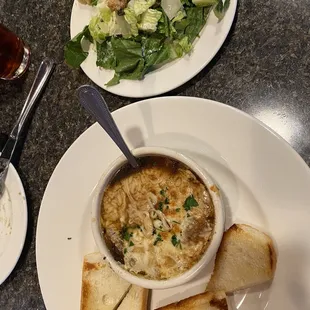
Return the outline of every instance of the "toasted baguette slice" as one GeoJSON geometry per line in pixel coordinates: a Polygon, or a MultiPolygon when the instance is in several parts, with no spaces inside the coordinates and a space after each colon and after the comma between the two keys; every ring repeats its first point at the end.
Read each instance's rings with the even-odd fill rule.
{"type": "Polygon", "coordinates": [[[231,292],[265,283],[273,279],[277,261],[276,254],[272,239],[269,236],[250,226],[242,224],[234,224],[225,232],[219,249],[216,258],[214,270],[213,274],[207,288],[208,291],[220,291],[231,292]]]}
{"type": "Polygon", "coordinates": [[[206,293],[199,294],[175,303],[156,309],[159,310],[228,310],[228,304],[227,306],[226,296],[224,292],[204,292],[206,293]]]}
{"type": "Polygon", "coordinates": [[[120,278],[111,268],[108,262],[105,261],[100,253],[92,253],[85,256],[84,260],[82,278],[81,310],[116,310],[128,292],[131,286],[128,282],[120,278]]]}
{"type": "Polygon", "coordinates": [[[148,289],[142,288],[138,286],[134,285],[132,285],[128,293],[125,298],[117,309],[118,310],[146,310],[147,308],[148,294],[148,289]]]}

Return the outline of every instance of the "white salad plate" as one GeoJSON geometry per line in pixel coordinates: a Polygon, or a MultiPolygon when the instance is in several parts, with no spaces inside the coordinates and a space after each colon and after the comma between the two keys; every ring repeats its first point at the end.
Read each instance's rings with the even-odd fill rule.
{"type": "Polygon", "coordinates": [[[10,164],[5,184],[5,190],[3,195],[0,199],[0,284],[2,284],[11,273],[15,266],[19,258],[23,248],[27,231],[28,219],[27,204],[23,186],[18,174],[13,165],[10,164]]]}
{"type": "MultiPolygon", "coordinates": [[[[223,196],[226,210],[226,229],[233,223],[247,223],[270,233],[276,243],[278,254],[278,263],[275,278],[270,287],[257,287],[251,290],[245,290],[228,298],[232,309],[255,310],[276,309],[287,310],[294,309],[309,310],[310,283],[309,279],[310,271],[310,169],[297,153],[279,136],[258,120],[234,108],[209,100],[186,97],[166,97],[142,101],[115,111],[113,116],[130,148],[145,146],[157,146],[168,147],[183,153],[194,160],[209,172],[212,178],[217,182],[223,196]]],[[[96,123],[83,133],[66,152],[55,169],[48,184],[42,201],[38,221],[36,243],[36,254],[39,282],[47,310],[78,310],[80,306],[80,298],[83,255],[97,251],[93,238],[91,228],[91,202],[92,192],[104,171],[112,161],[120,155],[120,151],[100,126],[96,123]]],[[[204,291],[212,268],[209,264],[192,282],[178,287],[164,290],[153,290],[151,294],[150,310],[204,291]]]]}
{"type": "MultiPolygon", "coordinates": [[[[114,70],[109,70],[101,69],[96,66],[97,53],[91,48],[88,56],[81,66],[86,75],[95,83],[102,88],[114,94],[122,96],[139,98],[144,97],[149,97],[162,94],[178,87],[187,82],[202,70],[212,59],[216,54],[224,42],[228,34],[234,19],[237,5],[237,0],[231,0],[230,5],[222,21],[220,23],[212,11],[205,26],[200,35],[200,38],[196,39],[191,54],[176,60],[154,71],[147,74],[143,80],[139,81],[121,80],[119,85],[108,87],[104,85],[114,76],[114,70]]],[[[72,9],[70,29],[71,39],[83,29],[89,22],[95,11],[93,7],[81,4],[75,0],[72,9]]]]}

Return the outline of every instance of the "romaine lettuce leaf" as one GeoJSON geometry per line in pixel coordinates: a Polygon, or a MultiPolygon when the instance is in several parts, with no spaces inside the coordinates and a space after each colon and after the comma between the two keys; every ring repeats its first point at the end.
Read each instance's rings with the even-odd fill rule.
{"type": "Polygon", "coordinates": [[[186,17],[186,13],[184,9],[180,10],[177,14],[171,21],[169,24],[170,32],[170,37],[177,37],[177,32],[174,26],[175,23],[182,20],[186,17]]]}
{"type": "Polygon", "coordinates": [[[136,36],[138,35],[138,31],[137,18],[135,14],[133,9],[131,8],[128,8],[124,9],[125,16],[124,14],[124,16],[126,21],[130,26],[130,33],[132,36],[136,36]]]}
{"type": "Polygon", "coordinates": [[[113,78],[105,85],[107,86],[113,86],[119,84],[119,83],[121,79],[136,80],[142,79],[144,75],[144,60],[142,59],[140,59],[137,65],[133,71],[132,72],[116,73],[118,72],[115,73],[113,78]]]}
{"type": "Polygon", "coordinates": [[[159,51],[161,51],[163,44],[166,38],[162,35],[156,33],[152,35],[145,37],[142,38],[142,49],[144,53],[145,63],[145,71],[146,71],[150,70],[148,69],[153,66],[158,56],[159,51]]]}
{"type": "Polygon", "coordinates": [[[230,5],[230,0],[225,0],[224,4],[223,1],[224,0],[218,0],[218,2],[213,11],[214,11],[214,13],[220,22],[223,18],[224,18],[225,14],[228,9],[230,5]]]}
{"type": "Polygon", "coordinates": [[[174,24],[176,22],[181,20],[186,17],[186,13],[185,10],[181,9],[183,10],[180,10],[172,20],[171,23],[174,24]]]}
{"type": "Polygon", "coordinates": [[[203,7],[212,6],[217,4],[219,0],[192,0],[193,4],[194,4],[199,7],[203,7]]]}
{"type": "Polygon", "coordinates": [[[162,35],[156,33],[149,36],[142,37],[141,43],[142,45],[142,49],[144,52],[144,56],[148,56],[154,53],[157,53],[161,48],[166,38],[162,35]]]}
{"type": "Polygon", "coordinates": [[[135,80],[139,80],[143,78],[144,74],[144,59],[140,59],[135,69],[131,72],[125,72],[121,74],[121,79],[135,80]]]}
{"type": "Polygon", "coordinates": [[[141,15],[141,19],[139,23],[138,24],[138,29],[144,31],[151,32],[155,32],[157,28],[158,21],[159,21],[162,15],[162,12],[159,11],[154,9],[149,9],[141,15]]]}
{"type": "Polygon", "coordinates": [[[192,2],[191,0],[181,0],[181,2],[183,5],[184,6],[190,7],[195,6],[192,2]]]}
{"type": "Polygon", "coordinates": [[[107,85],[116,85],[120,79],[138,79],[143,77],[144,61],[142,54],[142,48],[141,43],[131,40],[118,37],[111,37],[111,44],[115,57],[116,61],[114,69],[115,69],[115,75],[113,79],[109,81],[107,85]]]}
{"type": "Polygon", "coordinates": [[[113,78],[107,83],[105,85],[109,87],[110,86],[114,86],[120,83],[120,78],[121,80],[120,74],[116,73],[115,73],[113,78]]]}
{"type": "Polygon", "coordinates": [[[148,10],[151,7],[155,4],[156,0],[132,0],[128,3],[128,7],[133,9],[134,12],[137,17],[148,10]]]}
{"type": "Polygon", "coordinates": [[[189,53],[190,52],[192,48],[192,44],[190,42],[189,44],[188,38],[189,37],[185,36],[180,40],[179,39],[178,43],[182,48],[185,54],[189,53]]]}
{"type": "Polygon", "coordinates": [[[170,47],[168,43],[167,46],[169,47],[169,51],[170,61],[174,60],[175,59],[179,58],[183,56],[183,50],[179,43],[176,41],[174,41],[170,43],[170,47]]]}
{"type": "Polygon", "coordinates": [[[88,52],[83,51],[81,44],[82,39],[89,34],[89,30],[87,25],[83,30],[67,43],[64,48],[64,52],[65,62],[70,66],[75,68],[79,68],[79,67],[83,61],[87,58],[88,54],[88,52]]]}
{"type": "Polygon", "coordinates": [[[142,54],[141,43],[134,41],[135,40],[124,39],[120,37],[112,37],[111,40],[112,46],[116,57],[118,61],[127,58],[133,59],[142,58],[142,54]]]}
{"type": "Polygon", "coordinates": [[[207,16],[207,12],[211,11],[211,7],[201,8],[196,7],[192,7],[187,9],[187,18],[189,22],[188,26],[185,30],[185,36],[187,36],[190,43],[192,43],[199,35],[206,22],[207,16]]]}
{"type": "Polygon", "coordinates": [[[157,32],[164,35],[168,38],[169,37],[171,37],[171,25],[168,16],[164,13],[166,12],[162,12],[162,15],[158,23],[157,30],[158,28],[157,32]]]}
{"type": "Polygon", "coordinates": [[[104,7],[100,9],[99,14],[93,17],[90,22],[89,27],[90,33],[94,40],[100,43],[110,36],[122,35],[122,36],[126,37],[131,34],[132,30],[132,26],[131,25],[126,18],[122,16],[118,16],[116,12],[112,12],[108,7],[104,7]]]}
{"type": "Polygon", "coordinates": [[[178,42],[167,40],[163,41],[153,41],[150,45],[154,51],[154,52],[150,53],[145,57],[146,59],[146,66],[145,71],[148,72],[173,60],[182,57],[183,53],[182,47],[178,44],[178,42]]]}
{"type": "Polygon", "coordinates": [[[115,12],[113,12],[108,8],[106,7],[101,9],[99,14],[93,17],[90,21],[89,27],[90,33],[94,40],[101,42],[105,40],[107,36],[110,36],[114,34],[115,20],[115,12]]]}
{"type": "Polygon", "coordinates": [[[106,69],[114,69],[116,66],[116,59],[114,51],[112,47],[111,41],[106,40],[102,43],[97,42],[96,46],[97,50],[97,58],[96,65],[100,67],[102,67],[106,69]]]}
{"type": "Polygon", "coordinates": [[[93,43],[93,39],[90,33],[89,28],[87,25],[84,29],[84,35],[85,39],[89,41],[91,43],[93,43]]]}
{"type": "Polygon", "coordinates": [[[207,15],[206,13],[209,12],[211,7],[205,7],[207,8],[199,7],[189,7],[185,9],[187,17],[186,18],[181,20],[174,23],[174,29],[175,27],[177,33],[176,37],[181,40],[184,36],[188,37],[188,42],[191,43],[198,37],[200,32],[205,24],[206,23],[207,15]]]}

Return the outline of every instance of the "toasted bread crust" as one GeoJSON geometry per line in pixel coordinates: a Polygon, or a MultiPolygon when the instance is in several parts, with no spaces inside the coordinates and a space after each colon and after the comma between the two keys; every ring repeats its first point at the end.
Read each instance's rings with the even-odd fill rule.
{"type": "Polygon", "coordinates": [[[213,298],[210,302],[210,306],[217,308],[221,310],[227,309],[228,310],[228,307],[226,299],[227,298],[223,299],[219,299],[213,298]]]}
{"type": "MultiPolygon", "coordinates": [[[[91,286],[89,282],[86,277],[83,277],[82,280],[81,299],[81,310],[87,310],[88,299],[90,298],[91,290],[91,286]]],[[[84,259],[83,268],[83,272],[82,270],[83,275],[93,270],[99,270],[101,267],[102,269],[103,261],[99,263],[98,262],[94,263],[89,262],[85,260],[84,259]]]]}
{"type": "Polygon", "coordinates": [[[147,308],[148,303],[149,291],[148,289],[144,289],[143,291],[143,295],[142,297],[143,301],[142,302],[142,306],[140,310],[146,310],[147,308]]]}
{"type": "MultiPolygon", "coordinates": [[[[233,290],[228,290],[217,282],[222,272],[222,263],[227,252],[230,249],[227,249],[227,245],[229,245],[232,240],[236,240],[240,237],[242,237],[244,241],[245,239],[252,242],[256,242],[255,239],[259,236],[265,238],[264,242],[261,242],[261,240],[257,241],[260,245],[264,243],[265,253],[268,252],[266,256],[268,260],[265,261],[269,267],[263,271],[270,281],[274,276],[276,268],[277,260],[277,256],[275,248],[272,239],[266,234],[248,225],[244,224],[234,224],[224,233],[221,244],[218,250],[216,257],[214,270],[212,276],[206,290],[210,291],[225,290],[226,292],[230,292],[241,289],[256,285],[252,282],[249,286],[241,287],[241,286],[233,290]]],[[[227,283],[228,287],[230,285],[227,283]]],[[[260,284],[262,283],[255,283],[260,284]]]]}
{"type": "Polygon", "coordinates": [[[274,247],[272,242],[272,240],[270,244],[268,244],[268,245],[270,256],[270,267],[273,274],[275,273],[277,261],[277,255],[274,247]]]}
{"type": "Polygon", "coordinates": [[[101,268],[101,264],[99,263],[94,263],[86,262],[84,263],[83,272],[85,272],[95,270],[99,270],[101,268]]]}
{"type": "Polygon", "coordinates": [[[88,282],[87,281],[83,281],[82,285],[81,300],[81,310],[86,310],[87,308],[87,301],[89,297],[90,291],[90,286],[88,282]]]}
{"type": "Polygon", "coordinates": [[[225,294],[224,292],[205,292],[200,294],[199,294],[180,301],[157,309],[158,310],[195,310],[195,307],[204,306],[206,310],[212,307],[219,310],[228,310],[228,307],[225,294]]]}
{"type": "MultiPolygon", "coordinates": [[[[81,299],[81,310],[87,310],[88,299],[90,298],[91,288],[91,286],[87,279],[86,280],[83,276],[82,280],[81,299]]],[[[100,263],[92,263],[85,261],[84,260],[83,269],[83,275],[88,272],[92,270],[99,270],[100,268],[100,263]]]]}

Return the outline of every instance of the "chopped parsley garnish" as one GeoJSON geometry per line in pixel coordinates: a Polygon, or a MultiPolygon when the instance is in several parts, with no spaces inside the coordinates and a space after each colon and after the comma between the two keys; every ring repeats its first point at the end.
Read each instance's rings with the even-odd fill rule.
{"type": "Polygon", "coordinates": [[[166,205],[166,209],[169,209],[169,205],[166,205]]]}
{"type": "Polygon", "coordinates": [[[180,208],[176,208],[176,212],[180,212],[180,208]]]}
{"type": "Polygon", "coordinates": [[[127,248],[124,249],[124,254],[128,253],[127,252],[127,248]]]}
{"type": "Polygon", "coordinates": [[[161,211],[163,211],[163,202],[159,202],[158,209],[161,211]]]}
{"type": "Polygon", "coordinates": [[[181,249],[182,249],[182,247],[180,239],[178,239],[176,235],[173,235],[171,238],[171,243],[172,241],[173,246],[178,247],[181,249]]]}
{"type": "Polygon", "coordinates": [[[134,246],[134,244],[131,240],[129,244],[130,248],[132,246],[134,246]]]}
{"type": "Polygon", "coordinates": [[[130,241],[129,240],[133,235],[133,233],[130,233],[126,232],[125,236],[124,234],[124,238],[126,241],[130,241]]]}
{"type": "Polygon", "coordinates": [[[168,190],[168,187],[165,187],[165,189],[161,189],[160,192],[161,195],[164,196],[166,195],[166,191],[168,190]]]}
{"type": "Polygon", "coordinates": [[[168,198],[166,197],[164,202],[165,204],[169,204],[170,202],[168,198]]]}
{"type": "Polygon", "coordinates": [[[174,220],[171,222],[178,224],[182,224],[180,222],[174,220]]]}
{"type": "Polygon", "coordinates": [[[132,231],[131,233],[129,233],[127,228],[125,227],[123,227],[122,230],[122,238],[127,241],[131,240],[130,239],[133,235],[132,231]]]}
{"type": "Polygon", "coordinates": [[[195,199],[193,195],[191,195],[187,197],[185,201],[183,206],[186,211],[192,210],[191,209],[192,207],[196,207],[198,206],[198,202],[195,199]]]}
{"type": "Polygon", "coordinates": [[[158,242],[163,241],[163,240],[160,234],[157,234],[156,241],[155,239],[154,244],[155,246],[158,242]]]}
{"type": "Polygon", "coordinates": [[[177,242],[178,239],[177,239],[176,235],[174,235],[171,237],[171,241],[174,246],[176,246],[177,242]]]}

